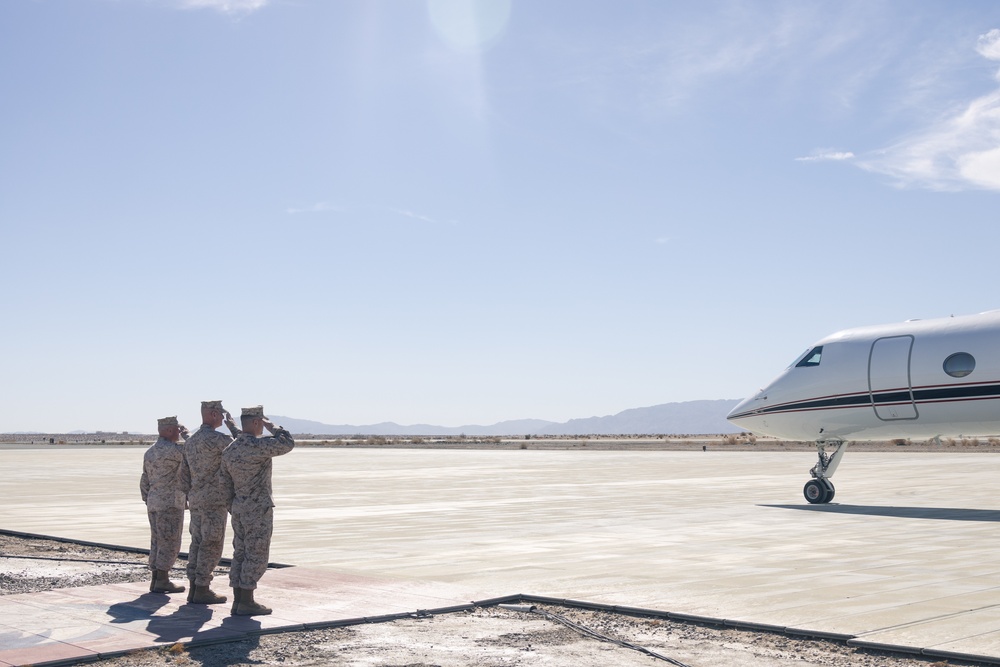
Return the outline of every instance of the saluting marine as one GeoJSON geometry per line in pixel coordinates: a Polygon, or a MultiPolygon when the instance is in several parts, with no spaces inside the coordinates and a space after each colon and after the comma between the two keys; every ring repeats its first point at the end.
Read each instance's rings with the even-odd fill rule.
{"type": "Polygon", "coordinates": [[[230,570],[230,582],[234,592],[233,615],[269,615],[273,610],[254,601],[254,590],[267,568],[270,544],[273,527],[272,458],[291,452],[295,443],[288,431],[275,425],[265,417],[262,405],[242,409],[241,418],[243,432],[222,453],[222,474],[229,491],[234,553],[230,570]],[[272,437],[261,437],[264,427],[271,433],[272,437]]]}
{"type": "Polygon", "coordinates": [[[224,423],[235,438],[239,432],[230,414],[224,409],[220,400],[201,402],[202,426],[185,441],[182,471],[183,485],[187,493],[190,516],[189,530],[191,538],[187,568],[187,575],[190,585],[187,601],[196,604],[219,604],[227,601],[227,597],[216,594],[210,587],[214,571],[222,556],[226,531],[228,495],[226,486],[221,476],[222,452],[234,439],[216,430],[224,423]]]}
{"type": "Polygon", "coordinates": [[[178,423],[177,416],[158,419],[158,439],[144,454],[140,487],[141,497],[146,504],[151,533],[149,564],[152,574],[150,592],[175,593],[184,591],[186,587],[173,584],[169,579],[169,570],[173,567],[180,549],[186,499],[182,481],[183,449],[178,443],[181,437],[187,438],[187,429],[178,423]]]}

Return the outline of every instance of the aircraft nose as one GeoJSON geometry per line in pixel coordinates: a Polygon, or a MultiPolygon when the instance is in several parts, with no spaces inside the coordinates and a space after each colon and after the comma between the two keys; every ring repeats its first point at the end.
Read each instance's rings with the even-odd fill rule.
{"type": "Polygon", "coordinates": [[[735,406],[727,416],[727,421],[737,427],[760,435],[767,431],[767,417],[760,411],[767,405],[767,390],[761,389],[753,395],[748,397],[735,406]]]}
{"type": "Polygon", "coordinates": [[[756,394],[745,399],[735,406],[726,417],[729,422],[736,424],[734,420],[746,416],[751,410],[750,405],[756,400],[757,396],[756,394]]]}

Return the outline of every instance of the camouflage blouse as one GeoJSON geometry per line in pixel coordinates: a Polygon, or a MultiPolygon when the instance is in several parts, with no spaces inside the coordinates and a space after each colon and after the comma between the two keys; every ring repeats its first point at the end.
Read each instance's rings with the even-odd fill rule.
{"type": "Polygon", "coordinates": [[[222,475],[231,503],[230,511],[234,514],[239,513],[260,513],[274,506],[271,481],[272,467],[271,458],[290,452],[294,447],[294,441],[288,431],[278,427],[273,437],[257,437],[245,433],[241,434],[222,452],[222,475]]]}
{"type": "Polygon", "coordinates": [[[220,432],[207,425],[203,424],[200,429],[188,438],[184,447],[184,462],[182,468],[183,488],[188,491],[188,500],[190,508],[194,510],[213,508],[225,508],[228,502],[227,490],[221,475],[222,451],[233,441],[231,437],[220,432]]]}
{"type": "Polygon", "coordinates": [[[186,502],[186,496],[182,482],[181,468],[184,460],[183,446],[161,437],[144,453],[143,470],[140,481],[140,490],[143,501],[147,504],[147,510],[151,512],[174,508],[184,510],[186,502]]]}

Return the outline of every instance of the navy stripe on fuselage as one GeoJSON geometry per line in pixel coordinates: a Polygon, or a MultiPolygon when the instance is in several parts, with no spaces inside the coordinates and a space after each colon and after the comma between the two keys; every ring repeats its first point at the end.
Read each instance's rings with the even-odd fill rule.
{"type": "Polygon", "coordinates": [[[870,407],[874,404],[881,405],[904,404],[915,403],[919,404],[1000,398],[1000,383],[983,383],[979,384],[947,385],[912,389],[912,400],[910,390],[898,388],[872,393],[868,392],[830,396],[787,403],[746,411],[730,417],[732,419],[754,416],[806,411],[861,407],[870,407]]]}

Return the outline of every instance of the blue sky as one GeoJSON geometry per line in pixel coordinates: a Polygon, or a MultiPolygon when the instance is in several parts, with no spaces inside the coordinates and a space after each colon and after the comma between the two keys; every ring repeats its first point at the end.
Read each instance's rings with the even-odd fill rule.
{"type": "Polygon", "coordinates": [[[231,409],[262,403],[269,413],[334,423],[481,424],[526,417],[562,421],[673,401],[745,397],[767,382],[814,340],[845,327],[998,309],[997,249],[1000,245],[1000,4],[992,2],[742,2],[443,0],[10,0],[0,3],[0,206],[2,341],[0,431],[153,430],[157,417],[175,414],[197,426],[199,400],[222,398],[231,409]]]}

